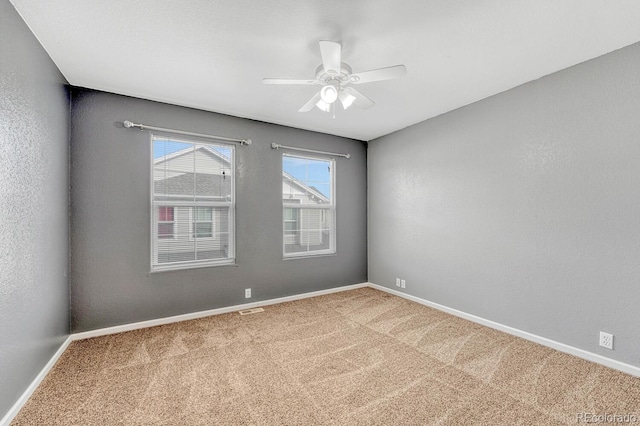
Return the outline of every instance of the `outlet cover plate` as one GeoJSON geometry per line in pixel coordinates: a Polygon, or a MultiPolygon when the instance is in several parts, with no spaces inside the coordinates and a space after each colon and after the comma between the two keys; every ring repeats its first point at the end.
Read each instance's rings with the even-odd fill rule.
{"type": "Polygon", "coordinates": [[[599,345],[602,347],[613,350],[613,341],[614,337],[612,334],[604,332],[601,331],[600,334],[599,345]]]}

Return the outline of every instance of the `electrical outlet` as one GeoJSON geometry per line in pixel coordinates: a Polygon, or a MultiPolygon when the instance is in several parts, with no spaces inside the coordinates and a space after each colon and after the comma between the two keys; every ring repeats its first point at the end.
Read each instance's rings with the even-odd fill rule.
{"type": "Polygon", "coordinates": [[[251,288],[247,288],[246,290],[245,288],[245,298],[251,298],[251,288]]]}
{"type": "Polygon", "coordinates": [[[613,350],[613,341],[614,337],[612,334],[604,332],[601,331],[600,334],[599,345],[606,348],[613,350]]]}
{"type": "Polygon", "coordinates": [[[401,282],[401,288],[406,288],[406,280],[402,279],[401,282]]]}
{"type": "Polygon", "coordinates": [[[400,278],[396,278],[396,286],[399,287],[401,286],[401,282],[400,278]]]}

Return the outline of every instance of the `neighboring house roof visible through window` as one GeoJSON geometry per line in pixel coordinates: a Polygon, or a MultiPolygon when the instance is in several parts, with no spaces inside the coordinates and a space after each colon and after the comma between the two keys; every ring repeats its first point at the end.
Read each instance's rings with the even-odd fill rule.
{"type": "MultiPolygon", "coordinates": [[[[156,194],[178,195],[187,194],[192,193],[194,182],[194,178],[193,173],[185,173],[164,179],[159,179],[155,180],[156,194]]],[[[195,178],[196,191],[196,195],[205,195],[213,193],[223,194],[228,198],[231,193],[231,187],[224,175],[211,175],[197,174],[195,178]]],[[[324,204],[329,202],[329,198],[315,187],[307,185],[300,179],[284,171],[283,172],[283,181],[298,187],[301,192],[310,194],[311,200],[320,204],[324,204]]],[[[154,159],[154,167],[160,167],[164,163],[169,162],[181,156],[191,154],[195,151],[191,148],[186,148],[154,159]]],[[[204,152],[221,162],[222,167],[230,167],[230,159],[212,147],[205,145],[196,147],[196,151],[204,152]]]]}

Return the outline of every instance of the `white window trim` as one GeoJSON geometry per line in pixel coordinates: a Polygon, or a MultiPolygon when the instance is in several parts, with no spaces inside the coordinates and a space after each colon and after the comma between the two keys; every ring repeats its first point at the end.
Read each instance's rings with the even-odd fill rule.
{"type": "MultiPolygon", "coordinates": [[[[336,238],[337,221],[336,194],[336,158],[313,155],[296,155],[287,153],[283,153],[281,158],[280,169],[280,179],[282,179],[284,157],[289,157],[321,161],[328,161],[330,164],[331,180],[330,193],[331,191],[330,203],[326,204],[285,203],[284,198],[282,202],[281,224],[282,230],[281,234],[282,238],[282,250],[284,259],[300,259],[314,257],[319,257],[336,255],[337,251],[336,238]],[[332,225],[330,229],[330,247],[324,250],[308,251],[304,252],[286,253],[285,244],[286,229],[284,223],[285,208],[295,208],[299,210],[308,209],[316,209],[329,210],[332,225]]],[[[300,214],[298,214],[298,221],[300,221],[300,214]]],[[[279,186],[282,187],[282,181],[279,186]]]]}
{"type": "MultiPolygon", "coordinates": [[[[150,184],[149,191],[151,216],[150,221],[150,273],[168,271],[230,265],[235,265],[236,236],[235,215],[236,190],[235,186],[236,168],[236,149],[235,145],[214,141],[204,141],[197,138],[189,139],[180,138],[170,135],[150,132],[150,184]],[[174,142],[203,145],[217,145],[231,148],[230,170],[232,171],[231,198],[230,202],[211,202],[159,201],[154,201],[154,170],[153,145],[155,139],[169,139],[174,142]],[[212,259],[178,262],[173,262],[169,264],[159,264],[155,262],[157,248],[158,234],[157,223],[153,216],[158,206],[168,206],[175,206],[195,206],[229,207],[229,236],[228,257],[223,259],[212,259]]],[[[175,226],[176,220],[174,208],[174,240],[176,237],[175,226]]]]}

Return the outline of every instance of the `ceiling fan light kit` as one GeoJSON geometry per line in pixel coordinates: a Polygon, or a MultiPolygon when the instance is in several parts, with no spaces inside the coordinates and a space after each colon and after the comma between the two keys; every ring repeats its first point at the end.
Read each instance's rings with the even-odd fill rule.
{"type": "MultiPolygon", "coordinates": [[[[330,112],[331,110],[331,104],[324,101],[325,100],[320,99],[315,105],[317,108],[325,112],[330,112]]],[[[301,112],[305,112],[309,110],[310,109],[308,109],[304,111],[300,110],[301,112]]]]}
{"type": "Polygon", "coordinates": [[[319,42],[322,59],[322,63],[316,70],[316,80],[306,80],[271,78],[262,79],[264,84],[318,85],[324,86],[311,99],[300,108],[298,112],[309,112],[314,106],[325,112],[335,112],[335,104],[338,99],[345,111],[353,105],[363,109],[371,108],[375,102],[348,85],[366,83],[400,78],[406,75],[406,69],[405,65],[399,65],[357,73],[353,73],[352,68],[347,64],[341,61],[341,47],[340,43],[324,40],[319,42]]]}
{"type": "Polygon", "coordinates": [[[346,110],[353,104],[356,99],[356,97],[350,93],[345,89],[338,94],[338,96],[344,109],[346,110]]]}
{"type": "Polygon", "coordinates": [[[338,97],[339,88],[339,84],[335,82],[330,82],[321,89],[320,94],[322,100],[327,103],[330,104],[336,101],[338,97]]]}

